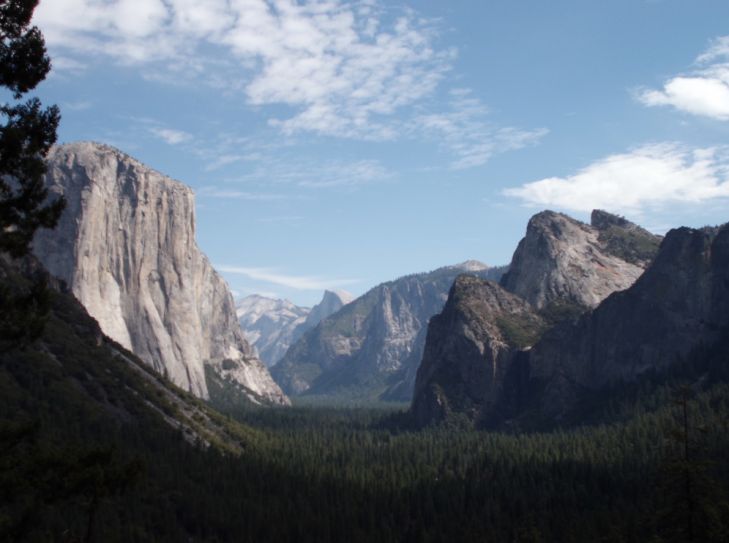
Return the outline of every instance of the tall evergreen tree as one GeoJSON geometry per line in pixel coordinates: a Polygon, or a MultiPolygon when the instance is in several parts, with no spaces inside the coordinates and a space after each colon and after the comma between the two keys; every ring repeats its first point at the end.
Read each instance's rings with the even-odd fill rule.
{"type": "Polygon", "coordinates": [[[27,254],[36,230],[55,226],[66,203],[62,197],[48,203],[48,192],[43,185],[43,176],[46,171],[45,157],[56,140],[56,131],[61,115],[56,105],[44,108],[38,98],[21,99],[47,76],[51,66],[43,36],[38,28],[29,24],[39,0],[0,0],[0,85],[12,93],[12,100],[4,103],[0,107],[0,250],[16,257],[27,254]]]}

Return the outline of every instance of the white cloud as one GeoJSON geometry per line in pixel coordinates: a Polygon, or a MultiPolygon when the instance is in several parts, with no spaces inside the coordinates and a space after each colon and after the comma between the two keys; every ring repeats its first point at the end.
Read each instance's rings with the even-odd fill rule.
{"type": "Polygon", "coordinates": [[[358,283],[361,280],[355,279],[328,279],[319,277],[287,275],[268,268],[243,267],[223,265],[216,265],[215,267],[219,272],[241,275],[245,276],[251,279],[264,281],[270,283],[298,290],[321,290],[341,287],[358,283]]]}
{"type": "Polygon", "coordinates": [[[274,157],[262,157],[259,164],[252,172],[238,177],[236,182],[249,182],[253,181],[278,184],[289,184],[304,188],[315,189],[354,187],[391,178],[393,174],[378,161],[370,159],[354,160],[331,160],[323,163],[314,161],[296,159],[286,160],[274,157]]]}
{"type": "Polygon", "coordinates": [[[452,89],[449,112],[424,114],[415,118],[411,129],[418,132],[423,131],[438,139],[443,147],[456,156],[451,163],[452,169],[462,169],[479,166],[485,163],[495,154],[532,145],[549,132],[545,128],[527,131],[509,127],[498,127],[487,120],[488,110],[477,98],[473,97],[470,89],[452,89]]]}
{"type": "Polygon", "coordinates": [[[644,146],[624,154],[611,155],[592,164],[570,176],[546,178],[502,191],[505,195],[521,199],[524,203],[533,206],[552,206],[562,209],[578,211],[588,211],[599,208],[638,214],[646,210],[669,204],[697,204],[720,198],[729,198],[729,148],[723,147],[692,149],[673,143],[663,143],[644,146]]]}
{"type": "Polygon", "coordinates": [[[186,75],[220,85],[243,74],[245,98],[252,105],[284,104],[295,109],[289,117],[272,118],[270,122],[288,134],[304,131],[336,136],[380,139],[394,137],[394,130],[384,119],[400,108],[413,104],[431,92],[449,68],[452,51],[438,51],[434,45],[436,36],[429,24],[410,10],[404,10],[392,20],[376,3],[333,0],[298,2],[287,0],[163,0],[55,0],[41,3],[34,19],[41,28],[54,56],[86,62],[95,56],[109,57],[123,64],[154,66],[156,72],[173,70],[178,77],[186,75]],[[220,62],[221,56],[236,61],[238,74],[230,74],[230,62],[220,62]],[[214,72],[220,66],[224,73],[214,72]]]}
{"type": "Polygon", "coordinates": [[[189,141],[192,139],[192,135],[186,132],[162,127],[153,126],[148,129],[150,133],[151,133],[168,144],[175,145],[189,141]]]}
{"type": "Polygon", "coordinates": [[[714,40],[711,46],[697,58],[697,69],[690,73],[678,75],[667,80],[661,90],[641,89],[637,94],[637,99],[645,105],[650,106],[671,106],[681,111],[696,115],[703,116],[725,121],[729,119],[729,35],[714,40]]]}
{"type": "Polygon", "coordinates": [[[259,193],[247,191],[224,189],[212,186],[206,186],[197,190],[196,194],[202,197],[206,197],[226,199],[235,199],[251,201],[274,201],[290,199],[290,195],[267,193],[259,193]]]}

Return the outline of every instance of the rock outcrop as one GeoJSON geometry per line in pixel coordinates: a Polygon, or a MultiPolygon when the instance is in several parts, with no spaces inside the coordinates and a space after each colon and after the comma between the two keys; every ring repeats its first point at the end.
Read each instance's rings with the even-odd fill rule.
{"type": "Polygon", "coordinates": [[[443,311],[430,320],[422,362],[418,369],[412,411],[416,424],[420,426],[444,420],[453,413],[460,413],[472,420],[478,419],[481,413],[487,411],[498,399],[506,373],[516,352],[532,345],[548,325],[527,302],[505,290],[496,283],[463,274],[455,280],[443,311]]]}
{"type": "Polygon", "coordinates": [[[196,246],[194,196],[190,188],[147,167],[116,149],[96,143],[75,143],[56,147],[50,153],[46,183],[52,193],[63,194],[68,204],[56,230],[39,232],[34,242],[34,251],[50,272],[65,281],[90,314],[98,321],[104,333],[168,377],[176,384],[203,398],[207,397],[206,366],[223,380],[238,388],[254,402],[282,404],[289,402],[243,337],[236,317],[233,299],[228,287],[196,246]]]}
{"type": "Polygon", "coordinates": [[[648,260],[641,258],[657,249],[660,239],[628,221],[601,211],[593,211],[593,225],[587,225],[566,215],[549,211],[544,211],[532,217],[528,223],[526,235],[520,242],[513,256],[509,270],[500,281],[504,288],[521,297],[538,309],[548,308],[552,303],[567,304],[583,309],[594,308],[611,293],[628,288],[643,272],[648,260]]]}
{"type": "Polygon", "coordinates": [[[283,357],[290,346],[294,343],[307,331],[313,328],[322,320],[340,309],[352,300],[352,295],[344,291],[332,291],[326,290],[320,303],[311,308],[298,306],[287,300],[270,298],[258,295],[251,295],[241,299],[236,304],[237,315],[246,338],[256,349],[262,361],[269,367],[273,366],[283,357]]]}
{"type": "Polygon", "coordinates": [[[465,271],[487,278],[499,279],[504,268],[490,268],[473,260],[459,265],[442,268],[429,273],[411,275],[377,286],[344,307],[308,332],[292,346],[282,360],[271,369],[274,378],[288,394],[309,394],[360,400],[382,399],[408,401],[412,396],[416,372],[421,359],[427,322],[442,309],[451,286],[456,277],[465,271]]]}
{"type": "Polygon", "coordinates": [[[476,423],[505,409],[500,400],[504,386],[513,387],[508,376],[521,377],[529,356],[528,348],[535,344],[545,331],[556,325],[560,329],[596,307],[611,294],[629,288],[641,275],[658,248],[660,238],[620,217],[601,211],[593,212],[591,226],[559,213],[545,211],[530,218],[526,234],[517,247],[508,271],[501,277],[500,286],[457,281],[442,314],[432,319],[428,332],[422,366],[417,375],[412,411],[418,425],[440,421],[449,413],[461,413],[476,423]]]}
{"type": "Polygon", "coordinates": [[[544,336],[529,353],[528,364],[529,383],[514,383],[513,390],[523,396],[526,388],[540,391],[538,398],[530,398],[530,407],[554,420],[559,420],[572,409],[581,396],[618,383],[633,381],[649,373],[660,375],[699,347],[707,349],[729,333],[729,224],[718,228],[691,229],[679,228],[668,232],[652,265],[630,289],[612,295],[598,307],[575,322],[556,327],[544,336]]]}

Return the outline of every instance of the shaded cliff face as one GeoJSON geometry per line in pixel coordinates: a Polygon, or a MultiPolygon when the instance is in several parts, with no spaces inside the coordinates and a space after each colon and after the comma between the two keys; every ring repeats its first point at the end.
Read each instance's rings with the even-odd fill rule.
{"type": "Polygon", "coordinates": [[[270,368],[283,357],[290,346],[294,343],[307,331],[313,328],[322,320],[340,309],[352,300],[352,296],[347,292],[326,290],[321,302],[312,308],[298,306],[287,300],[269,298],[257,295],[247,296],[236,303],[236,312],[247,340],[255,347],[262,361],[270,368]]]}
{"type": "MultiPolygon", "coordinates": [[[[532,349],[529,358],[529,389],[541,391],[531,406],[557,421],[570,410],[582,394],[616,383],[634,380],[647,372],[662,372],[700,346],[709,347],[729,332],[729,224],[718,228],[695,229],[679,228],[668,233],[653,263],[639,280],[628,290],[612,295],[597,308],[574,323],[568,323],[552,330],[532,349]]],[[[519,392],[519,384],[513,387],[519,392]]]]}
{"type": "Polygon", "coordinates": [[[450,291],[448,300],[442,312],[430,319],[422,362],[418,370],[412,409],[415,422],[419,427],[444,420],[452,413],[460,413],[472,420],[478,419],[483,411],[489,409],[498,399],[506,373],[516,352],[534,344],[548,324],[527,302],[505,290],[496,283],[463,274],[457,278],[450,291]]]}
{"type": "MultiPolygon", "coordinates": [[[[522,379],[529,353],[525,350],[537,342],[545,331],[556,325],[560,330],[612,294],[630,287],[641,275],[657,250],[660,238],[620,217],[598,210],[593,212],[591,226],[561,214],[546,210],[530,218],[526,235],[519,244],[508,271],[501,278],[500,285],[480,285],[457,281],[442,314],[432,319],[425,345],[421,368],[418,372],[412,409],[417,424],[422,425],[443,420],[450,413],[463,413],[469,420],[479,422],[482,418],[492,419],[511,407],[503,405],[501,398],[505,386],[513,393],[516,380],[522,379]]],[[[520,392],[512,394],[511,402],[522,399],[520,392]]]]}
{"type": "Polygon", "coordinates": [[[433,272],[408,276],[375,287],[320,323],[292,346],[282,360],[272,368],[272,375],[288,394],[312,394],[362,400],[384,399],[407,401],[411,398],[416,373],[425,340],[425,331],[428,320],[442,309],[455,277],[465,270],[486,277],[500,277],[502,269],[489,267],[475,262],[468,262],[461,265],[442,268],[433,272]]]}
{"type": "Polygon", "coordinates": [[[601,211],[593,212],[593,225],[588,225],[559,213],[544,211],[532,217],[528,224],[526,234],[515,251],[510,268],[501,281],[501,285],[509,291],[520,296],[538,309],[549,309],[551,304],[570,305],[584,309],[595,307],[611,293],[629,288],[643,272],[652,251],[657,250],[660,239],[626,220],[601,211]]]}
{"type": "Polygon", "coordinates": [[[287,403],[286,398],[243,338],[237,321],[233,299],[227,286],[198,248],[195,241],[194,197],[191,189],[156,172],[111,147],[93,143],[75,143],[54,148],[48,156],[49,165],[46,182],[51,192],[63,194],[69,203],[56,230],[39,232],[34,242],[34,251],[51,273],[64,280],[87,310],[99,323],[103,332],[167,376],[176,384],[203,398],[208,396],[204,365],[211,367],[221,379],[230,381],[253,401],[268,403],[287,403]]]}

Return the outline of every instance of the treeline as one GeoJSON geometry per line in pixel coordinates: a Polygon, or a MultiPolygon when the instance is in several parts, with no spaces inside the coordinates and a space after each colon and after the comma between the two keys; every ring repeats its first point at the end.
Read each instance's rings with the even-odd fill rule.
{"type": "Polygon", "coordinates": [[[506,541],[603,541],[607,542],[688,541],[687,529],[691,518],[694,541],[727,541],[729,470],[724,454],[728,447],[729,386],[718,384],[688,400],[688,432],[692,457],[682,465],[682,411],[677,404],[643,414],[627,423],[539,434],[509,435],[444,427],[415,433],[391,428],[392,413],[365,409],[346,410],[303,408],[250,411],[238,415],[250,428],[248,446],[240,457],[189,446],[181,434],[148,416],[122,422],[81,392],[73,394],[43,368],[49,361],[40,358],[2,362],[2,414],[41,422],[16,438],[16,445],[3,449],[3,469],[15,482],[12,495],[3,494],[4,527],[19,541],[506,541]],[[691,511],[687,507],[685,475],[692,484],[691,511]],[[18,510],[31,515],[15,526],[18,510]],[[92,460],[85,473],[83,462],[92,460]]]}
{"type": "MultiPolygon", "coordinates": [[[[55,293],[41,338],[0,349],[0,541],[88,541],[111,542],[156,541],[335,541],[644,542],[729,541],[729,463],[725,460],[729,444],[729,386],[721,373],[708,373],[692,387],[645,382],[616,401],[612,423],[538,433],[511,434],[470,430],[454,419],[450,425],[418,432],[408,431],[404,414],[396,410],[301,407],[286,409],[241,409],[221,419],[236,448],[191,446],[190,435],[166,422],[180,415],[118,357],[109,355],[96,325],[69,296],[55,293]]],[[[679,382],[686,375],[683,369],[667,381],[679,382]]],[[[722,352],[706,352],[702,354],[716,362],[722,352]]]]}

